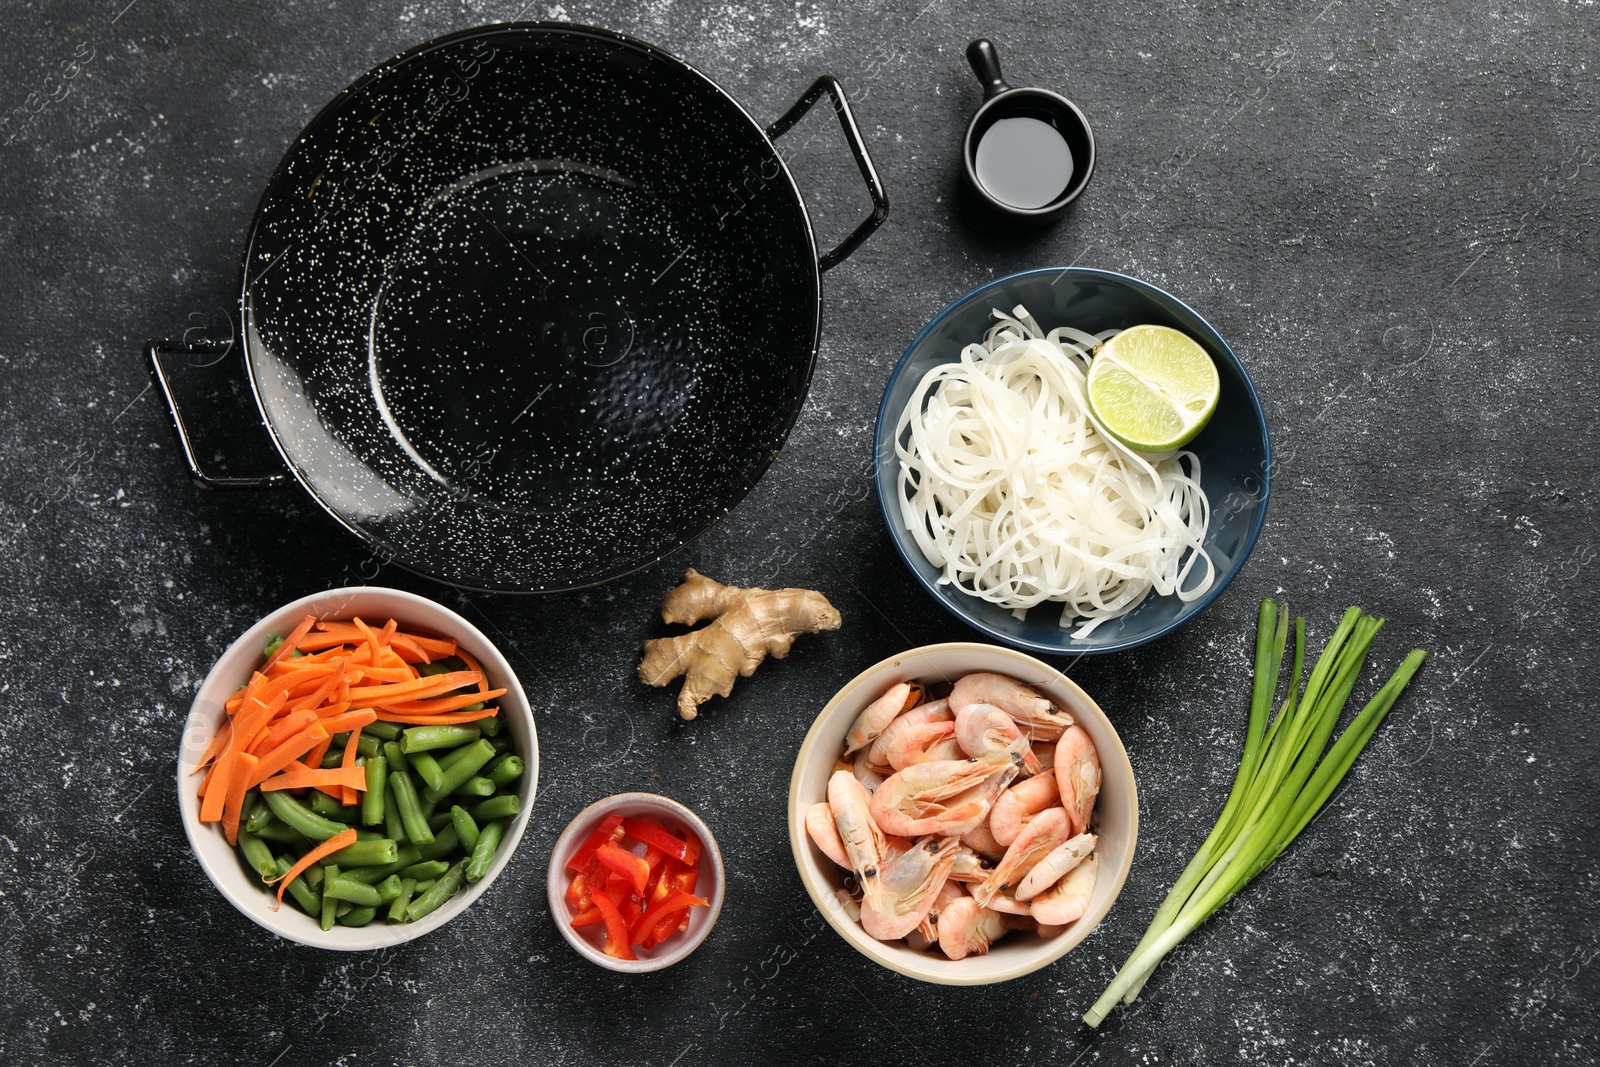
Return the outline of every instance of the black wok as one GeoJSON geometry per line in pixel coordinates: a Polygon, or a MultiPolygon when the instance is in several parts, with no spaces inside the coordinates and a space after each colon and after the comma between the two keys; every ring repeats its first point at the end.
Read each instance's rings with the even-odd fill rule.
{"type": "MultiPolygon", "coordinates": [[[[802,407],[818,349],[822,273],[850,254],[887,216],[887,201],[838,81],[824,76],[780,119],[765,129],[707,77],[658,49],[605,30],[545,23],[491,26],[441,38],[404,53],[358,80],[312,120],[274,172],[253,219],[244,264],[239,311],[244,362],[263,421],[293,479],[383,558],[455,586],[508,591],[556,591],[605,581],[655,561],[705,530],[738,503],[773,460],[802,407]],[[872,199],[873,211],[839,247],[819,255],[803,199],[774,143],[824,94],[830,97],[872,199]]],[[[210,488],[267,485],[287,477],[217,478],[203,469],[164,369],[163,353],[190,352],[184,345],[151,343],[147,352],[194,478],[210,488]]]]}

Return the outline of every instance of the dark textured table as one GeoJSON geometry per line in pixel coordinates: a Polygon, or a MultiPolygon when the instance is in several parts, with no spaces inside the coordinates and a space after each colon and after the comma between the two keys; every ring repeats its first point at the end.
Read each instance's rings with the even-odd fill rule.
{"type": "MultiPolygon", "coordinates": [[[[279,1064],[417,1062],[644,1063],[1594,1063],[1600,1056],[1593,642],[1580,630],[1594,585],[1597,217],[1597,24],[1593,4],[1058,4],[1016,0],[982,16],[951,0],[846,3],[268,3],[241,5],[109,0],[10,5],[0,60],[0,354],[4,457],[0,723],[0,1061],[279,1064]],[[700,67],[761,118],[774,117],[821,71],[848,85],[895,205],[888,225],[826,281],[825,339],[808,403],[783,454],[747,499],[702,541],[650,570],[583,594],[524,599],[460,594],[372,561],[302,493],[203,494],[190,487],[138,353],[144,337],[224,332],[243,235],[260,188],[297,130],[340,88],[390,54],[448,30],[521,16],[602,24],[655,42],[700,67]],[[934,606],[893,556],[865,475],[872,417],[887,372],[914,331],[953,296],[1013,269],[1071,262],[1126,271],[1177,292],[1229,337],[1261,387],[1280,460],[1263,538],[1241,578],[1194,624],[1146,649],[1069,665],[1118,725],[1140,778],[1142,835],[1129,883],[1108,920],[1074,953],[1040,973],[995,988],[932,988],[876,968],[819,923],[790,861],[783,806],[791,758],[812,717],[841,680],[913,644],[975,636],[934,606]],[[502,643],[535,704],[544,768],[531,832],[484,902],[433,936],[373,956],[334,955],[278,941],[237,914],[201,876],[177,821],[172,763],[187,705],[216,654],[271,607],[376,572],[374,580],[441,598],[502,643]],[[1161,968],[1138,1005],[1091,1033],[1079,1023],[1218,811],[1236,763],[1256,599],[1281,593],[1306,613],[1318,639],[1350,602],[1388,616],[1376,655],[1385,668],[1414,644],[1436,654],[1328,809],[1283,859],[1161,968]],[[542,882],[550,843],[582,805],[617,789],[656,789],[693,805],[717,831],[732,878],[715,936],[682,966],[642,980],[617,977],[580,961],[552,928],[542,882]],[[979,94],[961,51],[978,34],[999,42],[1011,80],[1063,89],[1095,122],[1102,156],[1091,188],[1062,225],[1030,236],[992,234],[960,213],[955,145],[979,94]],[[689,562],[724,580],[816,586],[844,612],[842,632],[808,639],[687,725],[633,671],[660,596],[689,562]]],[[[796,169],[824,239],[843,234],[866,208],[844,148],[823,112],[796,169]]],[[[248,395],[224,373],[219,392],[248,416],[248,395]]]]}

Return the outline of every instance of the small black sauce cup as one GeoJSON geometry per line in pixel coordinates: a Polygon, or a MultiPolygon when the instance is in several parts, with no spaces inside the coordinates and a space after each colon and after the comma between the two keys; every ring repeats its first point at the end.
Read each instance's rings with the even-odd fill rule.
{"type": "Polygon", "coordinates": [[[1012,88],[1002,78],[998,54],[991,40],[977,38],[966,49],[967,58],[985,90],[984,102],[970,121],[963,143],[963,168],[968,185],[981,202],[1004,217],[1026,224],[1044,225],[1057,221],[1083,191],[1092,175],[1095,163],[1094,135],[1081,109],[1060,94],[1040,88],[1012,88]],[[1013,118],[1031,118],[1052,127],[1066,144],[1072,156],[1071,176],[1064,176],[1065,187],[1050,202],[1038,207],[1021,207],[1006,201],[985,186],[979,177],[977,163],[979,146],[985,134],[999,121],[1013,118]]]}

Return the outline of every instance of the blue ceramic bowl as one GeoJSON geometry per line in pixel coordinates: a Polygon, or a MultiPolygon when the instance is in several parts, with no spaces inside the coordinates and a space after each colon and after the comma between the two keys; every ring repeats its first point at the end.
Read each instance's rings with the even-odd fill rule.
{"type": "Polygon", "coordinates": [[[1239,359],[1214,328],[1184,303],[1155,286],[1118,273],[1086,268],[1044,268],[1006,276],[970,292],[942,310],[913,340],[889,379],[878,413],[874,446],[878,503],[896,548],[918,581],[951,613],[1002,644],[1055,656],[1110,652],[1135,647],[1168,633],[1205,609],[1238,574],[1256,541],[1265,517],[1271,477],[1271,451],[1265,418],[1255,387],[1239,359]],[[1045,329],[1067,324],[1088,332],[1151,323],[1174,327],[1198,341],[1213,358],[1221,379],[1220,403],[1205,430],[1187,447],[1201,458],[1202,485],[1213,508],[1205,545],[1216,567],[1216,581],[1205,595],[1186,604],[1174,597],[1150,597],[1126,616],[1106,622],[1081,640],[1059,625],[1059,608],[1041,604],[1020,621],[1008,611],[936,581],[941,571],[928,562],[903,524],[896,499],[898,468],[893,439],[894,427],[915,388],[931,367],[956,360],[964,346],[979,341],[992,322],[991,309],[1010,310],[1023,304],[1045,329]]]}

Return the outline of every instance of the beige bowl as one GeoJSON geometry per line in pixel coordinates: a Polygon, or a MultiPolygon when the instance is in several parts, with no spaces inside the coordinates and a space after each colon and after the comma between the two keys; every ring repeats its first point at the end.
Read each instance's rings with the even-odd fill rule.
{"type": "Polygon", "coordinates": [[[1105,714],[1083,690],[1055,669],[1024,653],[986,644],[958,642],[923,646],[882,661],[857,675],[838,692],[817,717],[799,749],[790,783],[788,818],[792,852],[802,880],[818,910],[849,944],[884,967],[924,981],[955,985],[978,985],[1010,980],[1038,970],[1067,954],[1099,924],[1119,894],[1129,870],[1137,836],[1138,804],[1133,772],[1120,738],[1105,714]],[[859,713],[890,686],[902,681],[951,682],[975,670],[1002,673],[1030,685],[1071,713],[1097,746],[1103,778],[1095,815],[1100,869],[1088,911],[1060,935],[1045,940],[1029,933],[1013,933],[996,943],[988,954],[952,961],[937,950],[918,951],[901,942],[876,941],[842,911],[834,894],[843,886],[845,874],[814,845],[804,827],[805,811],[826,797],[827,782],[842,751],[844,736],[859,713]]]}

